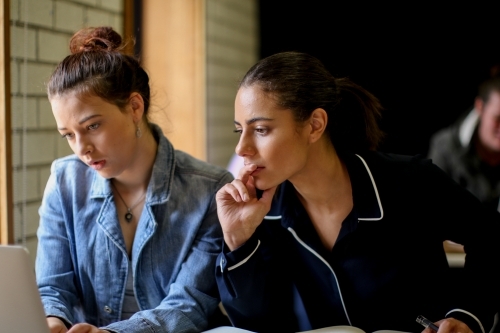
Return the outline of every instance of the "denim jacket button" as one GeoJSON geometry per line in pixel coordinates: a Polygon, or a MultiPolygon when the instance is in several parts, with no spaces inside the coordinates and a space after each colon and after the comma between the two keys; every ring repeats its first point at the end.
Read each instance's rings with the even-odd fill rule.
{"type": "Polygon", "coordinates": [[[107,306],[104,306],[104,311],[107,313],[111,313],[112,311],[112,310],[109,306],[105,305],[107,306]]]}

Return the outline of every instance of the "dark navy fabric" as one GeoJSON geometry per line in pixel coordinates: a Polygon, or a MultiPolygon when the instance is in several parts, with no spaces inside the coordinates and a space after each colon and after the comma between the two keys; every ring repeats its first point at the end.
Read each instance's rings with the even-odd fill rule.
{"type": "Polygon", "coordinates": [[[280,185],[268,216],[244,245],[229,253],[225,245],[217,261],[216,274],[222,302],[234,326],[258,332],[293,332],[336,325],[352,325],[369,332],[382,329],[419,332],[423,329],[415,320],[420,314],[435,322],[448,316],[463,320],[475,332],[488,332],[492,325],[495,311],[494,303],[498,300],[498,265],[500,257],[500,214],[484,206],[470,193],[452,180],[429,160],[423,158],[371,152],[360,156],[352,155],[345,158],[352,185],[354,208],[343,223],[337,240],[330,252],[324,248],[304,208],[296,196],[293,184],[286,182],[280,185]],[[453,278],[443,247],[444,240],[450,240],[464,245],[467,253],[464,282],[459,291],[450,287],[449,279],[453,278]]]}

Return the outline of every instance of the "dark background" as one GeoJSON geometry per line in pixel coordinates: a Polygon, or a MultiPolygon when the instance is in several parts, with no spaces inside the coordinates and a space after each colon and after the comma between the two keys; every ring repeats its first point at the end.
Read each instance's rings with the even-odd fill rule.
{"type": "Polygon", "coordinates": [[[261,43],[260,56],[264,57],[277,52],[290,50],[306,52],[318,57],[335,76],[348,77],[377,96],[385,108],[381,125],[388,135],[379,150],[405,154],[427,154],[430,136],[439,129],[451,123],[462,113],[472,106],[479,83],[489,77],[490,68],[500,61],[500,17],[497,4],[482,5],[477,3],[426,4],[422,2],[410,2],[386,4],[309,0],[298,1],[272,0],[260,0],[260,35],[261,43]]]}

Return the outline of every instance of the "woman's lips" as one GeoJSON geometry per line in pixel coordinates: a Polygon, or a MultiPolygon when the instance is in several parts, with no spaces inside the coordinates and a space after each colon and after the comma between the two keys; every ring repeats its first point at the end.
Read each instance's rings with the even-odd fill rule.
{"type": "Polygon", "coordinates": [[[260,172],[260,171],[264,169],[264,167],[258,167],[250,174],[253,176],[260,172]]]}
{"type": "Polygon", "coordinates": [[[106,162],[105,160],[99,160],[101,161],[92,162],[90,165],[93,169],[97,171],[102,169],[105,166],[106,162]]]}

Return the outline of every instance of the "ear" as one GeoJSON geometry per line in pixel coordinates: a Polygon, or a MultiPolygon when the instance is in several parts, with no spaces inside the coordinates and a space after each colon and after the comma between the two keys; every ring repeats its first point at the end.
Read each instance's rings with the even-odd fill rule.
{"type": "Polygon", "coordinates": [[[134,121],[134,123],[138,123],[142,118],[144,114],[144,101],[142,97],[139,93],[135,92],[130,95],[128,103],[129,103],[129,107],[134,121]]]}
{"type": "Polygon", "coordinates": [[[483,100],[479,97],[476,97],[474,103],[474,107],[477,113],[481,116],[483,112],[484,104],[483,100]]]}
{"type": "Polygon", "coordinates": [[[310,126],[311,130],[309,134],[309,143],[313,143],[319,140],[322,136],[326,129],[328,121],[328,116],[325,110],[321,108],[316,108],[312,113],[308,121],[310,126]]]}

